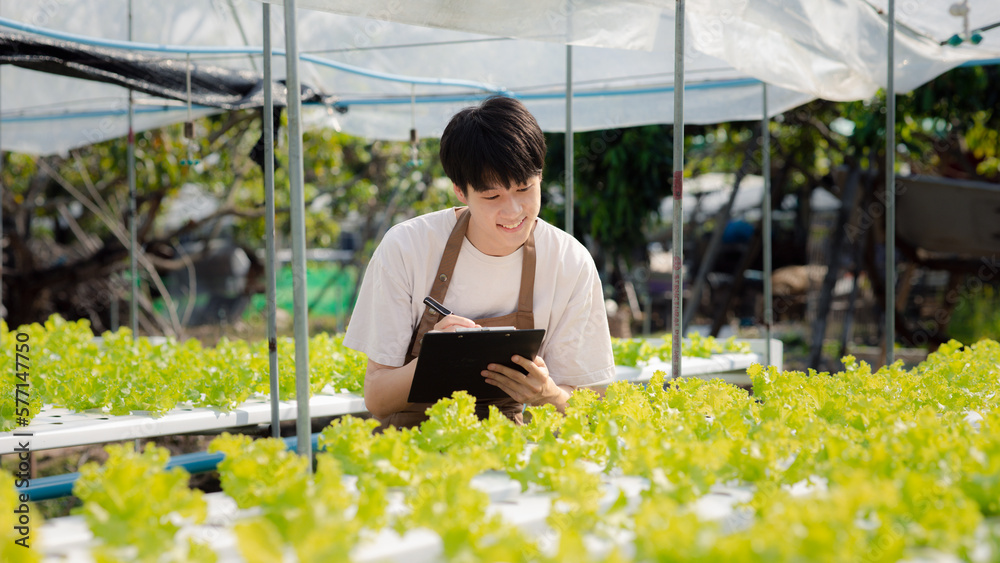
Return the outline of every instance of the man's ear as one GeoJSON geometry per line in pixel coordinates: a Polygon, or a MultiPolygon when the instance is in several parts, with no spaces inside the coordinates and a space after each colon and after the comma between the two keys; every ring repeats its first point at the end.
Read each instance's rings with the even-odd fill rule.
{"type": "Polygon", "coordinates": [[[468,205],[467,197],[463,192],[457,185],[453,183],[453,189],[458,200],[463,204],[468,205]]]}

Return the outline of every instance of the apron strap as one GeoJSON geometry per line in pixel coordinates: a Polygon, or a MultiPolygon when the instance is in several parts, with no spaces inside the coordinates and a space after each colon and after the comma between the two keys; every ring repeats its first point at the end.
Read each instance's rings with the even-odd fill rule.
{"type": "MultiPolygon", "coordinates": [[[[451,233],[447,242],[429,295],[441,304],[447,292],[468,226],[471,215],[464,207],[459,213],[457,222],[451,233]]],[[[442,317],[430,307],[426,307],[412,336],[404,365],[419,356],[423,335],[430,331],[442,317]]]]}
{"type": "MultiPolygon", "coordinates": [[[[531,225],[532,230],[527,240],[523,246],[522,272],[518,303],[518,312],[522,315],[532,315],[533,309],[533,293],[535,277],[536,261],[536,256],[534,238],[534,231],[535,225],[531,225]]],[[[533,329],[535,324],[531,321],[530,326],[517,326],[518,329],[533,329]]]]}
{"type": "MultiPolygon", "coordinates": [[[[442,303],[447,292],[467,230],[471,214],[464,208],[460,212],[457,222],[450,235],[445,247],[430,294],[437,302],[442,303]]],[[[436,312],[429,308],[427,310],[432,312],[437,316],[436,312]]]]}

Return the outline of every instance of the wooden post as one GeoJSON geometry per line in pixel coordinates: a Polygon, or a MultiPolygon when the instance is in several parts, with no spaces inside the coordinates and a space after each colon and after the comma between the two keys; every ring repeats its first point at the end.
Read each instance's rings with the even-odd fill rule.
{"type": "Polygon", "coordinates": [[[835,229],[831,238],[827,257],[828,269],[821,288],[820,297],[812,330],[812,344],[810,352],[809,366],[814,369],[819,369],[819,365],[822,358],[822,347],[827,325],[827,320],[832,300],[833,291],[840,272],[840,264],[841,250],[852,212],[855,206],[855,197],[860,180],[860,169],[854,166],[850,172],[841,195],[841,206],[838,212],[835,229]]]}

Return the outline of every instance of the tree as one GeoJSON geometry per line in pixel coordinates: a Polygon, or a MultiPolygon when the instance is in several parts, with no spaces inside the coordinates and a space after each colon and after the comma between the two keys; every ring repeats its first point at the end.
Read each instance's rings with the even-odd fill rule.
{"type": "MultiPolygon", "coordinates": [[[[772,209],[776,209],[791,196],[797,214],[791,232],[775,234],[779,258],[793,264],[807,264],[807,242],[812,216],[810,201],[814,188],[822,186],[838,197],[843,197],[844,179],[856,174],[860,183],[857,204],[865,209],[884,200],[885,93],[871,99],[846,103],[818,100],[776,116],[770,121],[771,149],[772,209]]],[[[619,271],[619,259],[632,266],[644,266],[647,238],[664,219],[658,216],[660,201],[671,193],[673,131],[671,126],[640,127],[574,134],[576,211],[575,236],[587,240],[602,262],[619,271]]],[[[958,68],[897,99],[897,166],[919,173],[996,182],[1000,179],[1000,111],[999,67],[958,68]]],[[[689,126],[685,128],[686,176],[696,176],[706,172],[761,173],[761,154],[757,144],[758,122],[740,122],[703,126],[689,126]]],[[[546,171],[547,197],[543,217],[560,226],[563,221],[564,135],[550,135],[546,171]]],[[[874,273],[874,247],[884,236],[879,222],[874,228],[865,228],[860,239],[870,269],[874,273]]],[[[760,268],[760,227],[743,263],[760,268]]],[[[702,250],[686,236],[686,258],[697,258],[702,250]]],[[[626,272],[612,271],[610,281],[619,289],[626,272]]]]}
{"type": "MultiPolygon", "coordinates": [[[[840,103],[819,100],[777,116],[771,122],[772,148],[771,165],[773,197],[771,205],[775,206],[791,193],[798,200],[794,241],[803,250],[810,218],[809,195],[816,186],[823,186],[838,197],[845,198],[845,178],[858,178],[857,198],[847,204],[853,210],[837,228],[846,231],[847,258],[855,272],[866,271],[878,300],[884,299],[884,261],[877,255],[884,240],[885,180],[885,92],[868,100],[840,103]]],[[[1000,181],[998,169],[1000,114],[997,110],[1000,94],[995,86],[1000,80],[1000,67],[957,68],[896,99],[896,174],[912,173],[991,182],[1000,181]]],[[[689,159],[689,169],[731,171],[744,125],[726,124],[711,128],[715,142],[702,151],[703,160],[689,159]]],[[[902,341],[914,342],[914,334],[926,323],[897,313],[896,327],[902,341]]],[[[948,338],[941,330],[925,338],[933,345],[948,338]]],[[[839,264],[832,264],[831,277],[839,264]]]]}
{"type": "MultiPolygon", "coordinates": [[[[128,284],[121,276],[128,268],[128,194],[124,138],[74,150],[69,155],[40,157],[10,153],[3,154],[4,214],[4,300],[10,325],[39,321],[56,312],[67,318],[89,318],[96,331],[108,328],[111,302],[127,299],[128,284]]],[[[262,171],[249,156],[262,133],[258,111],[240,111],[198,120],[195,140],[184,139],[180,125],[141,133],[136,136],[137,224],[140,281],[140,328],[147,333],[175,334],[182,330],[175,308],[168,305],[166,315],[156,313],[152,301],[157,296],[171,299],[161,279],[170,272],[185,272],[198,257],[180,252],[181,242],[220,236],[225,224],[226,234],[255,261],[256,250],[264,247],[264,196],[262,171]],[[217,211],[166,231],[157,222],[166,204],[186,182],[200,185],[202,192],[219,203],[217,211]]],[[[409,147],[401,143],[368,142],[326,129],[304,133],[304,153],[307,247],[330,247],[337,243],[341,223],[349,217],[359,218],[363,240],[377,240],[393,221],[448,202],[450,190],[430,180],[439,170],[433,141],[419,146],[429,164],[408,163],[409,147]]],[[[289,232],[287,158],[278,146],[275,179],[276,231],[289,232]]],[[[251,271],[259,277],[264,265],[255,262],[251,271]]],[[[260,291],[261,282],[248,285],[248,291],[260,291]]],[[[355,262],[364,264],[366,252],[359,252],[355,262]]]]}
{"type": "MultiPolygon", "coordinates": [[[[578,133],[574,133],[574,182],[575,186],[574,235],[587,243],[596,256],[596,262],[607,284],[614,289],[613,300],[635,302],[629,267],[649,264],[646,253],[647,233],[658,221],[659,202],[671,193],[672,163],[672,127],[650,126],[578,133]]],[[[564,227],[565,135],[549,135],[547,139],[549,147],[546,162],[547,195],[542,217],[557,226],[564,227]]]]}

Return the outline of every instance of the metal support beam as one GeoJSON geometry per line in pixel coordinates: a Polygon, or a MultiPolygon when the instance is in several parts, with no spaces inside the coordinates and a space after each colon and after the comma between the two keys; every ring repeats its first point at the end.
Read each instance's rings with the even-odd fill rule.
{"type": "Polygon", "coordinates": [[[565,139],[565,206],[565,230],[572,236],[574,232],[574,216],[575,198],[574,175],[574,147],[572,113],[573,82],[572,73],[572,45],[566,45],[566,116],[565,139]]]}
{"type": "Polygon", "coordinates": [[[264,107],[262,113],[264,144],[264,176],[266,232],[266,255],[265,272],[267,288],[267,303],[266,310],[268,330],[269,372],[271,416],[272,437],[280,437],[279,395],[277,349],[276,312],[276,277],[275,232],[274,169],[274,134],[272,78],[272,54],[270,12],[270,4],[265,2],[262,6],[263,26],[264,107]]]}
{"type": "Polygon", "coordinates": [[[888,0],[888,54],[886,100],[886,183],[885,187],[886,205],[885,261],[885,309],[886,365],[892,365],[894,358],[895,328],[895,284],[896,280],[895,261],[895,210],[895,110],[894,61],[895,11],[895,0],[888,0]]]}
{"type": "MultiPolygon", "coordinates": [[[[134,106],[133,91],[129,88],[128,95],[128,117],[127,150],[127,172],[129,195],[129,212],[128,216],[130,235],[129,258],[130,280],[130,326],[133,338],[138,338],[138,308],[137,301],[138,282],[136,262],[137,244],[137,229],[136,225],[137,213],[135,163],[134,106]]],[[[133,2],[129,0],[128,7],[128,38],[129,42],[133,41],[133,2]]]]}
{"type": "MultiPolygon", "coordinates": [[[[3,306],[3,295],[2,291],[3,269],[2,251],[3,231],[3,210],[2,205],[4,190],[3,175],[2,177],[3,167],[2,130],[2,126],[0,126],[0,318],[3,318],[5,310],[3,306]]],[[[0,65],[0,86],[2,86],[2,65],[0,65]]],[[[2,108],[2,103],[0,103],[0,108],[2,108]]]]}
{"type": "Polygon", "coordinates": [[[309,393],[308,323],[305,233],[305,208],[304,203],[302,129],[299,69],[299,54],[297,41],[296,0],[284,0],[284,8],[287,76],[287,96],[289,164],[293,283],[296,395],[298,412],[296,429],[299,443],[305,446],[298,451],[300,455],[311,458],[311,450],[308,439],[310,434],[309,393]]]}
{"type": "Polygon", "coordinates": [[[676,0],[675,21],[674,101],[673,150],[673,226],[672,244],[673,260],[672,285],[672,377],[676,378],[681,376],[681,349],[682,319],[683,277],[683,214],[682,203],[683,191],[684,145],[683,101],[684,93],[684,0],[676,0]]]}
{"type": "Polygon", "coordinates": [[[763,212],[763,290],[764,294],[763,317],[765,328],[765,337],[767,344],[765,348],[765,366],[771,366],[771,343],[773,322],[772,255],[773,251],[771,186],[769,117],[767,91],[767,84],[764,82],[762,90],[763,111],[762,116],[762,154],[761,163],[764,181],[763,212]]]}

